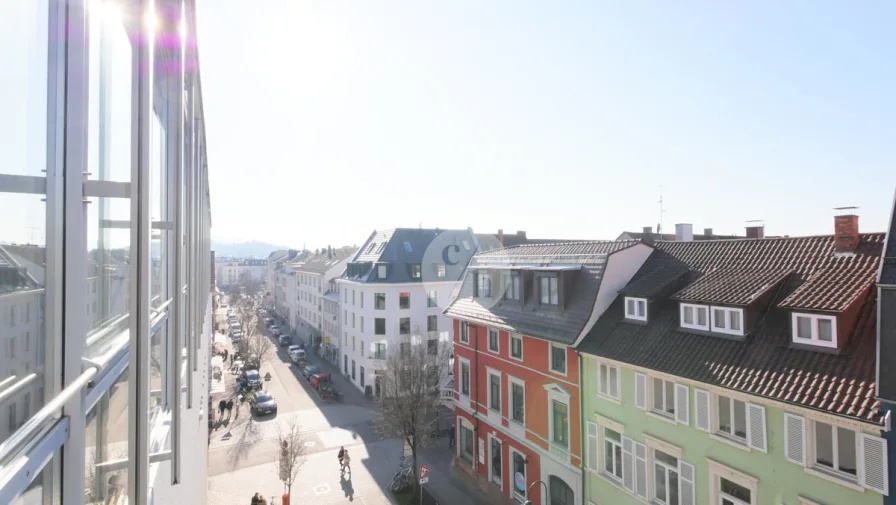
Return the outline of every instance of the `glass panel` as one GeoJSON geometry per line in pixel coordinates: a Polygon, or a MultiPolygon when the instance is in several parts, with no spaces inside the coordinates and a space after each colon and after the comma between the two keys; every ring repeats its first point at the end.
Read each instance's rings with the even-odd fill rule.
{"type": "Polygon", "coordinates": [[[721,309],[714,309],[713,314],[715,327],[725,329],[726,327],[725,315],[725,311],[721,309]]]}
{"type": "Polygon", "coordinates": [[[669,505],[679,505],[678,495],[679,497],[678,484],[678,475],[676,471],[670,469],[669,474],[669,505]]]}
{"type": "Polygon", "coordinates": [[[822,341],[829,342],[833,341],[833,328],[832,321],[827,319],[817,319],[818,329],[818,338],[822,341]]]}
{"type": "Polygon", "coordinates": [[[807,317],[797,316],[797,337],[803,339],[811,339],[812,336],[811,319],[807,317]]]}
{"type": "Polygon", "coordinates": [[[626,313],[629,315],[634,315],[635,313],[635,300],[631,299],[627,299],[629,300],[626,300],[626,313]]]}
{"type": "Polygon", "coordinates": [[[600,368],[600,392],[603,394],[608,394],[608,379],[607,372],[608,374],[607,366],[601,363],[600,368]]]}
{"type": "Polygon", "coordinates": [[[697,324],[701,326],[707,326],[707,309],[704,307],[697,307],[697,324]]]}
{"type": "Polygon", "coordinates": [[[85,503],[90,505],[112,503],[118,503],[115,499],[126,494],[127,484],[128,444],[128,381],[129,369],[125,369],[116,381],[87,414],[86,423],[85,503]]]}
{"type": "Polygon", "coordinates": [[[61,496],[59,496],[60,485],[58,481],[53,482],[52,469],[60,454],[56,452],[41,472],[32,481],[23,493],[9,505],[42,505],[48,503],[56,504],[61,502],[61,496]]]}
{"type": "MultiPolygon", "coordinates": [[[[525,482],[526,471],[526,467],[524,458],[518,453],[513,452],[513,464],[514,480],[515,482],[515,476],[517,473],[521,474],[525,478],[523,479],[525,482]]],[[[521,497],[525,497],[526,493],[525,486],[522,490],[514,484],[513,485],[514,491],[516,495],[521,497]]]]}
{"type": "Polygon", "coordinates": [[[671,414],[675,414],[674,389],[674,383],[666,381],[664,382],[665,388],[665,411],[671,414]]]}
{"type": "Polygon", "coordinates": [[[552,402],[553,408],[553,441],[558,444],[567,447],[568,441],[568,409],[567,405],[555,400],[552,402]]]}
{"type": "Polygon", "coordinates": [[[19,390],[0,404],[0,442],[4,441],[44,404],[44,388],[51,388],[56,379],[51,370],[44,369],[48,338],[45,323],[46,289],[58,289],[45,278],[47,235],[57,232],[47,228],[46,202],[44,193],[47,165],[47,96],[48,10],[46,1],[4,2],[0,25],[0,80],[3,84],[0,94],[0,110],[4,114],[0,126],[0,174],[26,176],[32,188],[30,194],[9,192],[13,189],[0,186],[0,206],[4,214],[0,222],[0,349],[0,393],[15,387],[19,390]]]}
{"type": "Polygon", "coordinates": [[[723,396],[718,396],[718,408],[719,430],[725,433],[732,434],[731,411],[730,398],[723,396]]]}
{"type": "Polygon", "coordinates": [[[653,382],[653,406],[654,410],[662,411],[664,406],[663,397],[663,380],[654,377],[653,382]]]}
{"type": "Polygon", "coordinates": [[[683,313],[684,323],[687,324],[693,324],[694,320],[693,313],[693,307],[689,307],[687,306],[683,308],[683,313]]]}
{"type": "Polygon", "coordinates": [[[820,464],[832,468],[834,467],[833,433],[832,426],[828,424],[820,422],[815,422],[815,429],[816,453],[816,461],[820,464]]]}
{"type": "Polygon", "coordinates": [[[613,396],[618,396],[618,385],[617,381],[618,369],[613,367],[609,368],[609,394],[613,396]]]}
{"type": "Polygon", "coordinates": [[[734,400],[733,404],[734,406],[734,435],[741,438],[745,439],[747,435],[746,430],[747,418],[745,401],[734,400]]]}
{"type": "Polygon", "coordinates": [[[524,392],[522,386],[514,383],[512,386],[512,398],[513,404],[512,419],[517,422],[524,423],[524,392]]]}
{"type": "Polygon", "coordinates": [[[672,456],[661,451],[656,450],[654,453],[655,457],[658,461],[667,465],[673,467],[677,468],[678,464],[678,461],[676,457],[672,456]]]}
{"type": "Polygon", "coordinates": [[[848,429],[837,427],[838,455],[838,469],[843,472],[853,475],[857,475],[856,452],[856,433],[848,429]]]}
{"type": "Polygon", "coordinates": [[[729,312],[730,322],[730,329],[738,331],[741,330],[741,313],[736,311],[729,312]]]}
{"type": "Polygon", "coordinates": [[[751,495],[750,490],[726,479],[720,477],[720,484],[721,492],[729,497],[738,499],[746,503],[751,503],[751,495]]]}
{"type": "Polygon", "coordinates": [[[654,465],[655,471],[654,479],[655,485],[655,495],[658,500],[663,503],[666,503],[667,490],[666,487],[666,478],[665,469],[660,465],[656,464],[654,465]]]}

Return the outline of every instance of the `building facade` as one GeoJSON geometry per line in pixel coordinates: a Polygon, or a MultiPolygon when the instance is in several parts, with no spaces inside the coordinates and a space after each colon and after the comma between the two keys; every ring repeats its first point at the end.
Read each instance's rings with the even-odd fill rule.
{"type": "Polygon", "coordinates": [[[208,383],[212,296],[209,230],[211,224],[202,89],[196,35],[196,12],[193,0],[142,2],[128,0],[66,1],[5,2],[0,10],[0,56],[14,78],[5,79],[0,108],[4,111],[3,164],[0,168],[0,206],[8,211],[0,223],[0,470],[0,503],[117,504],[206,503],[208,383]]]}
{"type": "Polygon", "coordinates": [[[358,388],[376,397],[380,396],[379,376],[384,369],[386,352],[405,336],[412,335],[426,341],[450,342],[454,333],[449,320],[441,312],[453,296],[464,269],[477,248],[477,240],[471,230],[451,230],[399,228],[372,233],[357,252],[347,262],[345,274],[337,280],[341,306],[342,344],[342,368],[358,388]]]}
{"type": "Polygon", "coordinates": [[[218,285],[223,288],[238,285],[245,280],[249,280],[253,283],[264,284],[267,268],[267,260],[263,259],[242,259],[240,260],[234,260],[218,262],[215,266],[218,285]]]}
{"type": "MultiPolygon", "coordinates": [[[[883,250],[880,269],[877,279],[878,317],[877,334],[875,391],[880,404],[880,408],[885,420],[889,419],[892,424],[893,411],[896,407],[896,199],[894,199],[893,209],[883,250]]],[[[890,450],[886,466],[888,481],[896,481],[896,432],[890,429],[884,431],[883,437],[887,440],[887,446],[890,450]]],[[[885,496],[884,505],[896,505],[896,492],[885,496]]]]}
{"type": "Polygon", "coordinates": [[[582,357],[586,500],[597,505],[653,503],[711,505],[755,505],[773,503],[786,505],[881,504],[888,493],[887,448],[884,412],[875,400],[875,277],[880,261],[884,234],[859,234],[857,216],[837,216],[835,236],[697,241],[654,242],[654,252],[577,347],[582,357]]]}
{"type": "Polygon", "coordinates": [[[303,263],[296,268],[296,278],[297,302],[296,315],[298,323],[295,327],[308,333],[314,344],[321,343],[321,355],[330,362],[337,363],[340,356],[338,335],[332,325],[328,325],[329,332],[325,332],[324,296],[331,282],[343,274],[348,260],[358,248],[346,247],[334,249],[329,247],[325,250],[319,250],[307,257],[303,263]]]}
{"type": "Polygon", "coordinates": [[[530,499],[534,504],[583,505],[579,360],[573,346],[581,339],[616,296],[616,291],[630,281],[653,249],[637,241],[608,241],[520,245],[476,254],[467,269],[460,292],[444,312],[454,320],[456,441],[458,468],[467,472],[494,496],[496,502],[530,499]]]}

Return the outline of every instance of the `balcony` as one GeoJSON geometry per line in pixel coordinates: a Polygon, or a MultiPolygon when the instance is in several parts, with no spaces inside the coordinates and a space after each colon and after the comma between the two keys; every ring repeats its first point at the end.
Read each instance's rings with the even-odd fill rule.
{"type": "Polygon", "coordinates": [[[570,454],[567,449],[561,447],[552,442],[553,443],[549,443],[549,450],[551,454],[555,456],[559,459],[563,461],[568,463],[570,460],[570,454]]]}

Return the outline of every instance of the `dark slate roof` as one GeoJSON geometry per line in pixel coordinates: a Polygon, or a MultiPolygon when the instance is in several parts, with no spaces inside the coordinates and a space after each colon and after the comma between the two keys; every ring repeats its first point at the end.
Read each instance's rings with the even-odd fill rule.
{"type": "Polygon", "coordinates": [[[527,244],[477,254],[471,262],[471,266],[516,267],[570,265],[581,266],[575,277],[573,290],[566,298],[567,302],[563,311],[542,309],[532,294],[527,295],[525,304],[504,301],[498,281],[493,283],[493,300],[473,297],[474,274],[467,273],[457,296],[443,313],[449,317],[566,344],[573,344],[591,316],[609,255],[639,243],[634,241],[625,242],[613,241],[582,241],[556,244],[527,244]]]}
{"type": "Polygon", "coordinates": [[[299,272],[318,273],[325,273],[339,263],[355,254],[359,249],[355,247],[342,247],[344,248],[333,249],[330,255],[326,250],[322,250],[319,254],[310,254],[301,265],[296,266],[295,270],[299,272]]]}
{"type": "Polygon", "coordinates": [[[641,273],[639,277],[631,282],[618,292],[618,294],[635,297],[652,298],[660,296],[670,289],[674,289],[674,286],[679,285],[683,279],[690,271],[687,265],[670,262],[669,264],[657,265],[657,267],[650,271],[641,273]]]}
{"type": "Polygon", "coordinates": [[[880,284],[896,286],[896,198],[894,198],[893,208],[886,239],[883,257],[881,262],[878,280],[880,284]]]}
{"type": "MultiPolygon", "coordinates": [[[[647,325],[624,322],[622,297],[618,297],[579,345],[579,351],[676,376],[874,423],[883,421],[875,398],[875,345],[876,303],[873,289],[874,275],[868,268],[882,254],[883,234],[862,234],[855,255],[833,254],[834,236],[655,243],[655,250],[632,280],[632,285],[666,265],[687,265],[696,273],[710,273],[698,279],[698,283],[716,271],[755,272],[757,277],[772,279],[780,272],[792,272],[764,306],[755,308],[762,315],[746,338],[740,340],[693,333],[679,329],[678,303],[668,298],[655,300],[647,325]],[[797,300],[827,300],[824,304],[805,301],[800,303],[829,310],[855,302],[859,308],[857,321],[843,351],[837,354],[791,347],[791,312],[777,307],[790,298],[797,300]],[[840,282],[821,282],[825,273],[834,275],[840,282]],[[843,282],[849,271],[849,282],[843,282]]],[[[719,292],[717,300],[726,300],[728,295],[719,292]]],[[[745,284],[756,286],[756,282],[750,278],[745,284]]]]}
{"type": "Polygon", "coordinates": [[[17,260],[6,248],[16,248],[16,246],[6,246],[4,245],[0,247],[0,295],[18,291],[22,291],[39,288],[40,286],[34,277],[28,272],[26,267],[20,264],[17,260]]]}
{"type": "Polygon", "coordinates": [[[397,228],[392,230],[374,231],[349,261],[343,277],[354,281],[376,283],[444,282],[459,280],[477,248],[477,241],[471,230],[450,230],[411,228],[397,228]],[[388,264],[387,277],[383,279],[378,277],[377,264],[388,264]],[[421,277],[415,278],[412,273],[413,265],[421,265],[421,277]],[[445,265],[446,275],[442,278],[436,278],[439,265],[445,265]],[[446,253],[450,262],[445,262],[446,253]]]}
{"type": "MultiPolygon", "coordinates": [[[[655,233],[633,232],[624,231],[617,240],[644,240],[645,242],[656,241],[674,241],[676,237],[674,233],[655,233]]],[[[693,240],[701,241],[704,240],[718,240],[744,238],[736,235],[718,235],[714,234],[710,235],[694,233],[693,236],[693,240]]]]}
{"type": "Polygon", "coordinates": [[[682,301],[704,302],[740,306],[746,306],[770,290],[779,286],[792,271],[785,269],[778,270],[772,269],[757,272],[748,268],[741,267],[732,269],[721,268],[708,273],[675,294],[673,298],[682,301]]]}

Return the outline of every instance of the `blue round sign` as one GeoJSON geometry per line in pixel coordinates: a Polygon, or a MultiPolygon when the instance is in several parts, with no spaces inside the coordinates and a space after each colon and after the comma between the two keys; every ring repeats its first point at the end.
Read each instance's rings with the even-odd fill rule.
{"type": "Polygon", "coordinates": [[[516,472],[514,476],[514,481],[516,486],[519,491],[526,491],[526,483],[525,476],[520,472],[516,472]]]}

